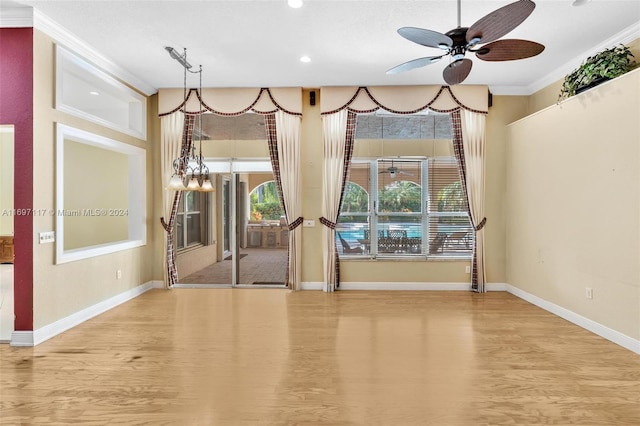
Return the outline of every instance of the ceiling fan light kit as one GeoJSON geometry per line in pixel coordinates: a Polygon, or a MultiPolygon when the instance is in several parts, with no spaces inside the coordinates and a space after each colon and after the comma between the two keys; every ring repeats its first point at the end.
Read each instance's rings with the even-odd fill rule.
{"type": "Polygon", "coordinates": [[[444,54],[415,59],[399,65],[388,70],[386,74],[394,74],[422,67],[436,62],[450,54],[452,61],[443,71],[443,79],[450,85],[460,84],[467,78],[471,71],[473,62],[465,56],[467,52],[475,53],[477,58],[486,61],[504,61],[524,59],[538,55],[545,49],[543,45],[529,40],[509,39],[498,40],[526,20],[535,8],[535,3],[530,0],[520,0],[502,7],[481,18],[469,27],[462,27],[460,18],[461,14],[461,0],[458,0],[458,27],[443,34],[432,30],[413,27],[403,27],[397,30],[400,35],[410,41],[425,46],[445,50],[444,54]]]}

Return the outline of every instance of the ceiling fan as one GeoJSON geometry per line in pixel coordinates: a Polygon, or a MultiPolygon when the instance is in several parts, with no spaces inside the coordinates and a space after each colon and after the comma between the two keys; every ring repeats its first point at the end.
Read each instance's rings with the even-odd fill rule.
{"type": "Polygon", "coordinates": [[[394,161],[392,158],[391,162],[391,166],[385,169],[378,172],[379,174],[388,173],[391,179],[395,179],[398,174],[413,176],[413,174],[400,170],[398,167],[394,166],[394,161]]]}
{"type": "Polygon", "coordinates": [[[394,74],[422,67],[436,62],[450,54],[453,60],[443,71],[444,80],[450,85],[462,83],[470,73],[473,62],[465,57],[466,52],[475,53],[477,58],[487,61],[505,61],[522,59],[532,57],[541,53],[545,47],[541,44],[529,40],[511,39],[497,40],[511,31],[523,22],[533,11],[536,4],[530,0],[519,0],[493,11],[479,20],[469,27],[461,27],[461,0],[457,0],[458,27],[444,34],[430,30],[412,27],[403,27],[397,30],[401,36],[415,43],[429,47],[438,48],[446,52],[441,55],[425,57],[412,60],[399,65],[388,70],[386,74],[394,74]]]}

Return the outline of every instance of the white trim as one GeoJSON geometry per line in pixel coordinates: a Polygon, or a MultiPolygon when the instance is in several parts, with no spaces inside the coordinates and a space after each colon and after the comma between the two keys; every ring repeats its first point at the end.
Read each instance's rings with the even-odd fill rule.
{"type": "Polygon", "coordinates": [[[341,282],[337,290],[397,290],[414,291],[418,290],[433,291],[468,291],[472,288],[470,283],[451,282],[341,282]]]}
{"type": "Polygon", "coordinates": [[[321,282],[301,282],[301,290],[317,290],[322,291],[323,289],[323,283],[321,282]]]}
{"type": "Polygon", "coordinates": [[[34,8],[33,13],[33,27],[45,33],[58,43],[62,45],[91,62],[99,68],[104,70],[115,77],[127,83],[148,96],[155,94],[158,90],[138,77],[132,74],[112,61],[96,51],[93,47],[86,43],[41,12],[34,8]]]}
{"type": "MultiPolygon", "coordinates": [[[[139,147],[111,139],[62,124],[56,122],[56,208],[49,212],[51,216],[56,216],[56,264],[70,262],[143,246],[147,244],[146,222],[147,218],[146,203],[146,195],[143,190],[146,186],[146,150],[139,147]],[[130,187],[127,212],[128,222],[128,239],[124,240],[70,250],[64,250],[64,220],[65,216],[64,195],[64,181],[65,171],[64,146],[67,140],[93,146],[120,153],[128,156],[128,178],[130,187]]],[[[97,216],[111,215],[108,209],[96,209],[97,216]]],[[[85,214],[79,211],[74,213],[85,214]]]]}
{"type": "Polygon", "coordinates": [[[0,28],[24,28],[33,27],[34,18],[33,13],[33,8],[27,7],[0,7],[0,28]]]}
{"type": "Polygon", "coordinates": [[[10,344],[12,346],[35,346],[94,317],[107,311],[144,293],[153,288],[157,288],[158,282],[162,286],[162,281],[150,281],[139,286],[119,294],[73,314],[33,331],[13,331],[10,344]]]}
{"type": "Polygon", "coordinates": [[[147,141],[146,123],[147,113],[147,98],[96,66],[70,50],[57,44],[56,49],[56,72],[55,109],[121,132],[142,140],[147,141]],[[86,101],[86,94],[79,96],[83,101],[76,99],[79,85],[83,86],[85,91],[91,89],[103,94],[105,99],[110,99],[109,106],[96,107],[94,99],[86,101]],[[106,117],[116,111],[121,111],[121,115],[127,117],[127,123],[121,122],[106,117]],[[103,111],[105,108],[109,110],[108,114],[103,111]],[[89,109],[100,112],[91,113],[89,109]],[[65,99],[70,102],[65,104],[65,99]]]}
{"type": "Polygon", "coordinates": [[[33,342],[33,338],[34,334],[32,331],[13,331],[11,337],[10,346],[29,347],[35,346],[33,342]]]}
{"type": "Polygon", "coordinates": [[[592,320],[553,303],[531,294],[509,284],[501,284],[509,293],[564,319],[591,332],[625,348],[637,354],[640,354],[640,341],[592,320]]]}

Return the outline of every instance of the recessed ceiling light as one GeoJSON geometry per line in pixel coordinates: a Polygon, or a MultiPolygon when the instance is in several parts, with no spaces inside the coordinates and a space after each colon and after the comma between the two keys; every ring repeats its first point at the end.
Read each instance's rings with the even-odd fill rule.
{"type": "Polygon", "coordinates": [[[311,58],[309,56],[305,55],[301,57],[300,56],[300,61],[304,63],[307,63],[311,61],[311,58]]]}
{"type": "Polygon", "coordinates": [[[303,1],[301,0],[288,0],[288,5],[293,8],[298,8],[302,7],[303,3],[303,1]]]}
{"type": "Polygon", "coordinates": [[[574,2],[573,0],[572,6],[581,6],[586,4],[589,0],[575,0],[574,2]]]}
{"type": "Polygon", "coordinates": [[[96,96],[100,95],[100,93],[96,91],[90,91],[89,94],[96,96]]]}

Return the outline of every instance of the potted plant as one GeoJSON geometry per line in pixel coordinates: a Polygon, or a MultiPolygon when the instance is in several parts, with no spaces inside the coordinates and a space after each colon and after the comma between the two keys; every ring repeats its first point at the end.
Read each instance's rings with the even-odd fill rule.
{"type": "Polygon", "coordinates": [[[639,65],[635,63],[634,56],[627,46],[621,44],[602,51],[593,56],[589,57],[576,69],[565,77],[558,100],[558,102],[582,92],[603,82],[622,75],[639,65]]]}

